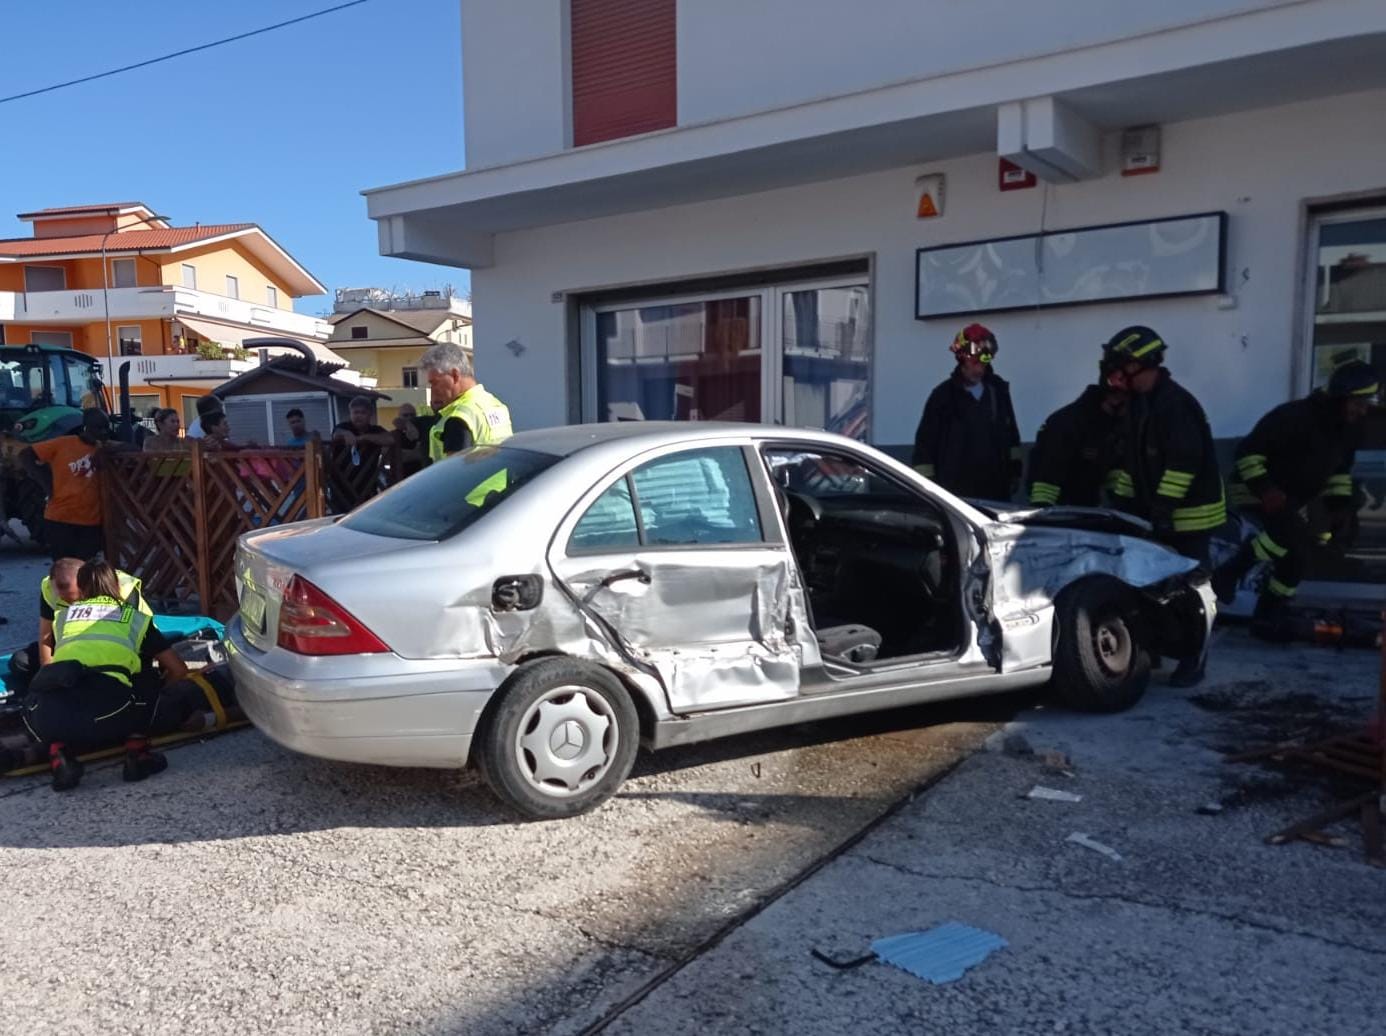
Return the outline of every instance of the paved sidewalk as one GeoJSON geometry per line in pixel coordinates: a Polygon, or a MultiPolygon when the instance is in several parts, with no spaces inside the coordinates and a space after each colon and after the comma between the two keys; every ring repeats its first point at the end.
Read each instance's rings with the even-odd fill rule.
{"type": "Polygon", "coordinates": [[[1343,826],[1349,847],[1266,846],[1262,837],[1318,811],[1333,793],[1257,766],[1224,764],[1220,752],[1368,715],[1379,669],[1375,653],[1259,645],[1234,632],[1220,635],[1207,685],[1190,692],[1155,687],[1139,707],[1120,716],[1088,717],[1053,709],[1031,709],[1010,726],[1038,749],[1058,748],[1072,757],[1074,778],[1048,773],[1038,759],[983,751],[847,852],[617,1018],[607,1033],[780,1033],[1055,1032],[1346,1033],[1378,1030],[1381,974],[1386,973],[1386,873],[1364,863],[1356,824],[1343,826]],[[936,987],[879,962],[839,973],[810,957],[812,947],[840,959],[865,954],[871,940],[952,920],[1000,933],[1010,944],[952,984],[936,987]],[[1036,783],[1082,794],[1078,804],[1022,799],[1036,783]],[[1064,839],[1082,832],[1121,853],[1120,863],[1064,839]],[[1226,802],[1219,815],[1199,815],[1200,804],[1226,802]]]}

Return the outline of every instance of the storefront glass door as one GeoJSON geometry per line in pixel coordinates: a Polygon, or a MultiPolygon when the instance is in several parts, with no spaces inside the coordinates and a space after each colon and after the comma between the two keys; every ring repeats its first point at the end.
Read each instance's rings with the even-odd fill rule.
{"type": "MultiPolygon", "coordinates": [[[[1386,208],[1319,215],[1311,226],[1308,291],[1312,292],[1309,335],[1311,346],[1309,380],[1312,388],[1325,387],[1335,366],[1354,358],[1373,364],[1386,382],[1386,208]]],[[[1363,448],[1358,452],[1355,479],[1359,489],[1359,522],[1346,567],[1336,572],[1330,559],[1318,567],[1330,570],[1313,573],[1319,578],[1381,578],[1386,575],[1386,411],[1378,410],[1369,417],[1364,433],[1363,448]]]]}
{"type": "Polygon", "coordinates": [[[778,423],[829,430],[864,439],[869,431],[870,299],[867,283],[849,280],[797,283],[726,294],[688,296],[585,308],[582,315],[584,376],[584,420],[710,420],[778,423]]]}

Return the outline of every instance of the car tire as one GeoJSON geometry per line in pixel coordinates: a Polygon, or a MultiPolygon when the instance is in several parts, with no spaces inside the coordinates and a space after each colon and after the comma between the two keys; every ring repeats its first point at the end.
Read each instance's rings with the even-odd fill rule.
{"type": "Polygon", "coordinates": [[[1138,607],[1128,586],[1109,579],[1088,579],[1063,590],[1055,605],[1056,632],[1052,684],[1061,702],[1073,708],[1097,712],[1118,712],[1129,708],[1139,701],[1148,686],[1152,659],[1138,607]]]}
{"type": "Polygon", "coordinates": [[[571,658],[546,658],[524,665],[500,688],[498,700],[482,722],[476,758],[483,777],[495,794],[515,811],[531,819],[561,819],[592,810],[616,792],[631,770],[639,746],[639,718],[628,691],[613,674],[595,665],[571,658]]]}

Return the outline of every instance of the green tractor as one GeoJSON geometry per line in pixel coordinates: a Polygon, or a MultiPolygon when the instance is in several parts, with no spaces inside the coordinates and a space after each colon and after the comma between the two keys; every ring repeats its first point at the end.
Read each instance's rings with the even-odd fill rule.
{"type": "Polygon", "coordinates": [[[71,349],[30,344],[26,345],[0,346],[0,520],[9,532],[9,518],[18,519],[27,528],[31,542],[41,545],[47,488],[28,476],[18,458],[22,451],[35,443],[77,431],[83,406],[109,409],[100,377],[100,365],[95,358],[71,349]]]}

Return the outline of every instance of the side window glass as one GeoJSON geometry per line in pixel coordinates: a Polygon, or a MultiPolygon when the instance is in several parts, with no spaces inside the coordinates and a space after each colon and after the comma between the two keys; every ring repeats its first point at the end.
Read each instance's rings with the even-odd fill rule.
{"type": "Polygon", "coordinates": [[[631,497],[628,479],[623,478],[609,488],[593,502],[574,528],[568,547],[569,552],[609,548],[634,547],[639,545],[638,527],[631,497]]]}
{"type": "Polygon", "coordinates": [[[740,447],[718,447],[687,451],[654,460],[635,470],[633,478],[646,545],[655,546],[757,543],[763,539],[752,484],[740,447]]]}

